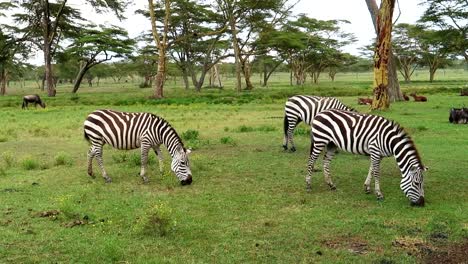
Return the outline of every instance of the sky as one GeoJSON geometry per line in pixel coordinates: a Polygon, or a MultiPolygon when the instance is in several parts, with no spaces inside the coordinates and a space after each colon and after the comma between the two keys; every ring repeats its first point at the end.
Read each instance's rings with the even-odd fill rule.
{"type": "MultiPolygon", "coordinates": [[[[351,24],[343,25],[343,30],[348,33],[353,33],[357,39],[357,42],[344,48],[344,51],[355,55],[359,55],[359,48],[366,45],[370,44],[375,35],[370,15],[365,0],[300,0],[293,9],[293,15],[297,15],[303,13],[310,17],[322,20],[338,19],[351,21],[351,24]]],[[[142,16],[134,14],[135,10],[140,9],[146,9],[147,1],[143,0],[135,0],[126,12],[126,21],[119,21],[114,17],[112,13],[96,14],[90,6],[85,4],[83,0],[69,0],[69,4],[73,7],[81,9],[84,17],[97,24],[112,24],[120,26],[128,30],[130,37],[135,38],[144,30],[150,30],[150,22],[142,16]]],[[[397,0],[397,4],[394,11],[394,20],[399,16],[397,23],[415,23],[423,13],[424,8],[418,5],[422,0],[397,0]]],[[[38,52],[31,62],[35,64],[42,64],[42,53],[38,52]]],[[[380,4],[380,0],[376,0],[377,4],[380,4]]]]}

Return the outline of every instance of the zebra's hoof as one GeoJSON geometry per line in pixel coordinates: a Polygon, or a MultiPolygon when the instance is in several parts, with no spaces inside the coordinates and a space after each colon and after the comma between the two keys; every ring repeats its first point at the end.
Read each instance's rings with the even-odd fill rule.
{"type": "Polygon", "coordinates": [[[336,190],[336,186],[333,184],[329,184],[329,186],[330,190],[335,191],[336,190]]]}
{"type": "Polygon", "coordinates": [[[366,185],[364,190],[366,194],[370,194],[371,192],[371,191],[370,187],[367,186],[366,185]]]}
{"type": "Polygon", "coordinates": [[[112,179],[108,177],[106,178],[105,179],[106,184],[107,183],[111,183],[112,181],[112,179]]]}
{"type": "Polygon", "coordinates": [[[287,145],[284,145],[282,146],[285,151],[287,151],[288,148],[287,145]]]}
{"type": "Polygon", "coordinates": [[[378,196],[377,199],[377,201],[382,202],[384,199],[384,197],[382,196],[378,196]]]}
{"type": "Polygon", "coordinates": [[[88,172],[89,177],[93,178],[94,180],[96,177],[92,172],[90,173],[88,172]]]}
{"type": "Polygon", "coordinates": [[[307,186],[306,188],[306,192],[310,193],[311,191],[311,186],[307,186]]]}
{"type": "Polygon", "coordinates": [[[291,147],[290,151],[293,152],[297,151],[295,150],[297,149],[293,146],[294,147],[291,147]]]}

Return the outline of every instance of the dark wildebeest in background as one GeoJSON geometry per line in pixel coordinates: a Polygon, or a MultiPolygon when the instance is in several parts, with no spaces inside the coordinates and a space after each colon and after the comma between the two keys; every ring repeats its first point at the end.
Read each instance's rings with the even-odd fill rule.
{"type": "Polygon", "coordinates": [[[450,110],[449,121],[450,123],[461,124],[467,124],[468,122],[468,108],[464,108],[453,108],[450,110]]]}
{"type": "Polygon", "coordinates": [[[29,103],[34,103],[34,104],[36,108],[38,104],[43,108],[47,107],[46,106],[45,103],[41,100],[40,96],[36,94],[32,95],[27,95],[23,97],[22,109],[27,108],[29,103]]]}
{"type": "Polygon", "coordinates": [[[462,89],[461,88],[460,95],[461,96],[468,96],[468,90],[462,89]]]}
{"type": "Polygon", "coordinates": [[[405,101],[409,101],[409,97],[405,94],[407,93],[403,93],[403,97],[405,101]]]}
{"type": "Polygon", "coordinates": [[[414,101],[419,102],[426,102],[427,100],[428,99],[424,96],[420,96],[416,95],[417,94],[413,92],[413,93],[410,94],[410,97],[411,95],[414,99],[414,101]]]}
{"type": "Polygon", "coordinates": [[[372,98],[358,98],[358,104],[361,105],[371,105],[373,100],[372,98]]]}

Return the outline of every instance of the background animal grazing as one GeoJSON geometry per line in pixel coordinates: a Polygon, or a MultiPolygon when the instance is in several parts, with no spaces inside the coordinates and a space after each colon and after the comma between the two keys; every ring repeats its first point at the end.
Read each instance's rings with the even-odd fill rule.
{"type": "Polygon", "coordinates": [[[462,89],[461,88],[460,95],[461,96],[468,96],[468,90],[462,89]]]}
{"type": "Polygon", "coordinates": [[[375,186],[375,193],[378,199],[383,199],[383,195],[380,189],[379,179],[381,158],[385,157],[394,156],[401,171],[402,175],[400,186],[402,190],[409,199],[413,205],[424,206],[423,173],[427,168],[423,166],[415,146],[412,140],[402,128],[396,123],[379,116],[363,114],[359,113],[332,109],[317,114],[313,122],[312,129],[312,141],[309,161],[308,164],[308,174],[306,178],[307,189],[310,190],[311,186],[311,176],[315,162],[324,148],[326,148],[323,165],[325,180],[331,189],[336,189],[331,179],[329,167],[330,162],[338,148],[351,153],[370,156],[371,164],[367,177],[364,184],[366,193],[370,193],[370,188],[371,176],[374,176],[375,186]]]}
{"type": "Polygon", "coordinates": [[[185,148],[180,138],[174,128],[165,120],[150,113],[131,113],[108,110],[98,110],[88,115],[84,123],[84,135],[87,140],[91,142],[91,146],[88,152],[88,173],[93,179],[92,161],[95,156],[102,172],[102,175],[106,182],[112,182],[104,168],[102,159],[103,145],[107,143],[115,148],[125,150],[141,148],[141,168],[140,175],[147,184],[146,170],[149,150],[153,149],[159,159],[160,171],[162,172],[163,168],[162,157],[160,146],[162,143],[166,146],[172,158],[171,168],[174,172],[182,185],[192,184],[192,176],[189,164],[188,155],[191,152],[185,148]]]}
{"type": "Polygon", "coordinates": [[[428,99],[424,96],[419,96],[415,94],[417,93],[411,93],[410,96],[412,96],[414,99],[414,101],[419,102],[426,102],[427,100],[428,99]]]}
{"type": "Polygon", "coordinates": [[[468,108],[452,108],[450,111],[449,117],[449,121],[450,123],[459,124],[467,124],[468,122],[468,108]]]}
{"type": "Polygon", "coordinates": [[[40,96],[36,94],[32,95],[27,95],[23,97],[22,109],[27,108],[29,103],[34,103],[34,104],[36,108],[38,104],[43,108],[47,107],[46,106],[45,103],[41,100],[40,96]]]}
{"type": "Polygon", "coordinates": [[[373,99],[371,98],[358,98],[358,104],[361,105],[371,105],[373,101],[373,99]]]}
{"type": "Polygon", "coordinates": [[[352,111],[355,110],[345,105],[337,99],[332,97],[325,97],[301,95],[297,95],[287,99],[285,106],[284,127],[284,135],[283,146],[284,150],[288,150],[288,141],[292,147],[290,149],[293,153],[296,149],[293,140],[294,129],[300,121],[304,121],[306,124],[311,125],[313,119],[317,113],[327,109],[340,109],[352,111]]]}
{"type": "Polygon", "coordinates": [[[405,94],[407,93],[403,93],[403,97],[405,101],[409,101],[409,97],[405,94]]]}

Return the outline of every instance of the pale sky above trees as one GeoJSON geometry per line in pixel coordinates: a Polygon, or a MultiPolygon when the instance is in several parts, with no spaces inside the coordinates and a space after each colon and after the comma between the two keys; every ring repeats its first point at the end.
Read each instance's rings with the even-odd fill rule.
{"type": "MultiPolygon", "coordinates": [[[[354,33],[357,39],[357,43],[345,47],[345,51],[355,55],[359,55],[359,48],[365,45],[368,45],[375,35],[369,12],[364,0],[300,0],[292,11],[294,15],[304,13],[310,17],[322,20],[339,19],[349,20],[352,23],[343,26],[344,31],[350,33],[354,33]]],[[[139,0],[134,1],[134,4],[130,5],[128,10],[125,14],[128,20],[122,21],[118,21],[112,13],[96,14],[89,5],[85,5],[83,0],[69,0],[69,5],[81,9],[84,17],[96,24],[113,24],[127,29],[130,37],[135,38],[143,31],[151,29],[150,21],[142,16],[134,14],[135,10],[140,9],[146,9],[147,1],[139,0]]],[[[425,9],[425,7],[419,6],[420,0],[399,0],[395,8],[394,20],[399,16],[397,23],[407,23],[414,24],[420,17],[425,9]]],[[[38,53],[30,62],[39,65],[43,63],[42,54],[38,53]]],[[[376,2],[380,4],[379,0],[376,2]]]]}

